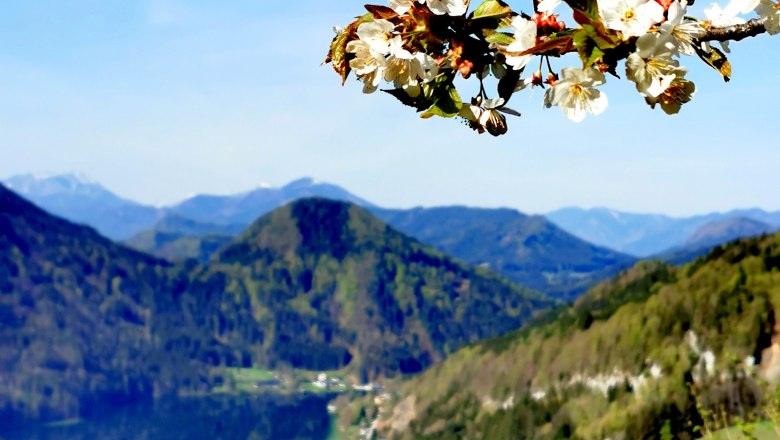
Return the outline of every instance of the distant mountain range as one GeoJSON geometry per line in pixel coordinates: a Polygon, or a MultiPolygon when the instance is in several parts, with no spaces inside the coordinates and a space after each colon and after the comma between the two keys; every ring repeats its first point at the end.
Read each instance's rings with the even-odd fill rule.
{"type": "Polygon", "coordinates": [[[486,270],[474,269],[399,233],[356,205],[322,199],[303,199],[266,214],[216,254],[210,265],[172,264],[113,243],[90,228],[76,225],[48,214],[0,185],[0,328],[0,421],[21,417],[64,418],[79,416],[83,404],[102,400],[142,399],[172,393],[208,391],[218,380],[214,367],[291,367],[326,370],[344,368],[366,379],[420,371],[463,345],[519,328],[535,311],[554,305],[554,301],[486,270]]]}
{"type": "Polygon", "coordinates": [[[128,238],[135,234],[152,226],[161,216],[161,210],[118,197],[99,184],[75,174],[68,174],[40,177],[28,174],[9,178],[3,182],[9,188],[51,213],[77,223],[89,225],[95,228],[106,237],[116,240],[128,238]]]}
{"type": "Polygon", "coordinates": [[[318,197],[347,202],[356,204],[360,206],[369,207],[374,206],[366,201],[335,185],[317,182],[310,178],[303,178],[292,182],[280,188],[259,188],[242,194],[227,196],[198,195],[168,209],[172,213],[194,220],[207,223],[248,225],[262,215],[289,202],[302,198],[311,197],[318,197]]]}
{"type": "Polygon", "coordinates": [[[683,264],[705,255],[715,247],[741,238],[758,236],[775,232],[780,228],[747,217],[732,217],[707,223],[697,229],[684,244],[673,248],[657,256],[657,257],[673,264],[683,264]]]}
{"type": "MultiPolygon", "coordinates": [[[[75,174],[66,174],[43,177],[28,174],[9,178],[3,182],[6,186],[51,213],[68,219],[74,222],[92,226],[105,236],[114,240],[124,240],[151,228],[160,220],[168,215],[204,223],[215,224],[221,227],[239,224],[245,227],[260,216],[291,201],[306,197],[321,197],[355,203],[362,206],[373,206],[367,202],[335,185],[317,182],[310,178],[299,179],[280,188],[262,187],[241,194],[224,196],[208,195],[196,195],[174,206],[158,208],[144,205],[118,197],[99,184],[75,174]]],[[[190,227],[184,235],[193,235],[190,227]]],[[[169,224],[164,226],[170,232],[171,228],[169,224]]]]}
{"type": "MultiPolygon", "coordinates": [[[[675,218],[663,215],[626,213],[604,208],[585,209],[577,208],[566,208],[545,214],[548,219],[568,232],[589,242],[639,257],[647,257],[666,254],[692,240],[698,229],[709,223],[738,218],[750,219],[768,225],[776,230],[780,229],[780,212],[768,212],[758,209],[735,210],[725,213],[715,213],[684,218],[675,218]]],[[[727,234],[728,239],[720,243],[736,238],[727,234]]]]}
{"type": "Polygon", "coordinates": [[[658,258],[677,263],[689,262],[715,246],[739,238],[780,228],[780,213],[769,213],[759,210],[747,210],[677,219],[660,215],[629,214],[611,210],[569,208],[553,212],[546,216],[552,223],[539,216],[527,216],[512,209],[486,209],[462,207],[422,208],[398,210],[380,208],[340,187],[306,178],[297,180],[279,188],[263,187],[237,195],[220,196],[198,195],[171,207],[153,208],[122,199],[99,185],[78,176],[64,175],[40,179],[27,175],[7,179],[10,186],[51,212],[77,222],[90,225],[111,239],[120,240],[137,249],[174,262],[192,258],[204,262],[258,217],[293,200],[313,196],[349,202],[365,207],[399,230],[429,245],[472,264],[486,266],[524,285],[562,299],[573,299],[594,284],[632,265],[638,256],[658,258]],[[729,229],[717,226],[719,221],[741,218],[767,224],[766,228],[745,227],[729,229]],[[697,231],[711,223],[709,238],[704,241],[696,241],[697,231]]]}

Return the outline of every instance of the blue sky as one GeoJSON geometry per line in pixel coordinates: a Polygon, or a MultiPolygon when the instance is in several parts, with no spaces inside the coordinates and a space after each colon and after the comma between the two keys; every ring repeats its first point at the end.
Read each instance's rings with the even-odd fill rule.
{"type": "MultiPolygon", "coordinates": [[[[343,87],[329,66],[320,66],[335,24],[345,24],[362,10],[362,1],[282,2],[236,0],[228,2],[197,0],[40,0],[6,2],[0,23],[0,178],[27,172],[81,171],[121,195],[148,203],[172,203],[195,193],[235,193],[269,182],[278,186],[304,175],[336,183],[377,204],[396,207],[453,204],[512,207],[528,212],[543,212],[564,206],[606,206],[623,210],[680,215],[752,206],[780,210],[780,144],[775,123],[779,99],[780,37],[764,36],[732,44],[733,81],[727,84],[696,58],[684,59],[698,88],[696,97],[676,118],[649,109],[627,81],[611,80],[605,88],[611,104],[604,114],[580,124],[569,123],[557,109],[543,110],[541,89],[513,98],[513,105],[524,117],[510,121],[510,134],[499,139],[476,135],[454,120],[423,120],[382,93],[364,96],[353,80],[343,87]]],[[[517,9],[524,9],[520,2],[509,2],[517,9]]]]}

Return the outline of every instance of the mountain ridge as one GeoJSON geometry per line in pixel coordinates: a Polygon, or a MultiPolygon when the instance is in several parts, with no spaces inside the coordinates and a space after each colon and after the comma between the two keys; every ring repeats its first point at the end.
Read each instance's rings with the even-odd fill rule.
{"type": "MultiPolygon", "coordinates": [[[[711,214],[680,219],[659,215],[630,214],[599,207],[588,211],[571,208],[556,211],[568,215],[575,225],[567,225],[559,219],[556,226],[543,224],[541,218],[526,215],[510,209],[487,209],[458,206],[398,210],[380,208],[334,185],[318,182],[310,178],[301,178],[276,189],[266,185],[235,195],[223,196],[201,195],[169,208],[154,208],[121,204],[127,201],[111,195],[120,208],[90,207],[77,214],[61,207],[49,210],[78,222],[91,224],[113,239],[132,230],[138,231],[124,242],[135,248],[175,262],[192,258],[206,264],[212,254],[261,214],[297,198],[316,195],[355,202],[368,208],[406,233],[471,264],[484,264],[520,283],[563,299],[573,299],[596,282],[627,268],[636,260],[632,256],[611,249],[628,247],[631,252],[653,257],[668,258],[675,262],[688,261],[708,251],[703,245],[687,251],[680,247],[707,222],[741,214],[773,220],[775,216],[780,228],[780,212],[776,215],[759,210],[737,210],[722,214],[711,214]],[[595,237],[582,231],[593,221],[603,225],[595,237]],[[605,218],[623,230],[609,232],[610,227],[603,224],[605,218]],[[590,214],[597,214],[602,220],[587,220],[590,214]],[[587,242],[612,244],[605,248],[587,242]],[[536,236],[528,236],[523,230],[536,231],[536,236]],[[631,247],[644,247],[641,253],[631,247]]],[[[37,181],[30,176],[22,176],[29,186],[44,185],[52,179],[54,187],[94,188],[96,184],[75,176],[54,176],[45,181],[37,181]]],[[[719,242],[708,243],[711,247],[737,237],[727,237],[719,242]]],[[[107,191],[99,186],[101,195],[107,191]]]]}
{"type": "MultiPolygon", "coordinates": [[[[369,378],[381,375],[383,368],[392,374],[416,372],[441,359],[453,347],[472,342],[487,334],[498,334],[510,328],[517,328],[530,316],[530,312],[552,302],[487,271],[477,271],[434,250],[386,225],[366,210],[355,205],[321,198],[298,199],[262,217],[213,257],[212,264],[216,271],[204,274],[207,283],[215,276],[226,273],[240,285],[237,289],[254,302],[266,304],[272,317],[279,314],[289,316],[293,311],[319,310],[317,315],[298,314],[297,329],[318,328],[320,334],[306,336],[269,321],[264,321],[265,331],[277,338],[267,344],[277,344],[279,334],[287,334],[287,341],[302,341],[297,345],[310,347],[307,353],[298,352],[283,354],[279,359],[299,367],[312,368],[307,357],[324,343],[343,347],[343,356],[349,351],[350,365],[369,378]],[[375,352],[367,348],[386,345],[377,340],[383,334],[397,344],[375,352]],[[266,289],[275,280],[283,280],[276,288],[266,289]]],[[[344,363],[334,362],[327,370],[344,367],[344,363]]]]}
{"type": "Polygon", "coordinates": [[[563,229],[584,240],[639,257],[650,257],[685,243],[697,229],[709,222],[738,217],[746,217],[780,228],[780,212],[769,212],[759,209],[737,209],[724,212],[717,212],[686,217],[674,217],[657,214],[642,214],[623,212],[607,208],[597,208],[585,209],[573,207],[567,207],[547,213],[546,217],[563,229]]]}
{"type": "Polygon", "coordinates": [[[240,224],[247,225],[263,214],[297,198],[311,196],[326,196],[334,199],[351,201],[366,206],[371,204],[336,185],[320,182],[308,177],[298,179],[278,188],[265,185],[238,194],[228,195],[197,195],[176,204],[164,207],[154,207],[120,197],[96,182],[75,174],[56,174],[39,178],[31,174],[11,176],[4,183],[49,212],[78,223],[91,225],[108,237],[115,240],[126,240],[143,231],[150,229],[159,221],[164,221],[166,216],[179,215],[194,221],[223,225],[240,224]]]}
{"type": "Polygon", "coordinates": [[[47,211],[77,223],[88,224],[110,238],[123,238],[130,235],[137,230],[145,229],[152,225],[160,215],[157,209],[118,196],[100,184],[74,174],[54,175],[43,178],[38,178],[31,174],[12,176],[4,181],[6,185],[47,211]]]}
{"type": "Polygon", "coordinates": [[[403,232],[435,247],[441,251],[475,265],[485,265],[519,283],[561,299],[572,299],[596,282],[615,274],[633,264],[635,258],[585,242],[562,230],[541,216],[524,214],[516,210],[505,208],[496,209],[450,206],[434,208],[416,208],[408,210],[371,209],[375,214],[403,232]]]}
{"type": "Polygon", "coordinates": [[[671,248],[655,257],[674,264],[685,264],[707,254],[714,248],[742,238],[749,238],[771,233],[780,230],[780,226],[774,226],[746,217],[732,217],[710,221],[698,228],[688,239],[684,244],[671,248]]]}
{"type": "Polygon", "coordinates": [[[197,221],[220,224],[231,223],[249,224],[260,216],[272,210],[297,199],[307,197],[325,197],[337,200],[343,200],[363,206],[373,206],[372,204],[340,187],[327,183],[321,183],[311,178],[306,177],[295,180],[279,188],[257,188],[240,194],[224,196],[200,195],[188,199],[169,208],[171,212],[197,221]]]}
{"type": "MultiPolygon", "coordinates": [[[[561,299],[571,299],[599,280],[615,274],[634,263],[635,258],[584,242],[560,229],[540,216],[530,216],[508,208],[499,209],[477,208],[462,206],[448,206],[433,208],[415,208],[408,210],[396,210],[373,207],[368,208],[370,212],[400,231],[469,264],[487,267],[521,284],[561,299]]],[[[206,263],[210,256],[204,250],[217,248],[226,239],[214,236],[222,231],[221,225],[204,226],[204,231],[211,235],[186,235],[158,226],[125,242],[141,250],[172,260],[194,258],[206,263]]]]}

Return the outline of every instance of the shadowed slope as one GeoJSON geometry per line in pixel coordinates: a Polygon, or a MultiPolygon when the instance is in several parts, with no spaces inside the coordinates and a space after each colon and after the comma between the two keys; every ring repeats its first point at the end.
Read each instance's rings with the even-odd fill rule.
{"type": "Polygon", "coordinates": [[[53,217],[0,186],[0,354],[0,411],[45,417],[78,416],[86,399],[115,398],[141,398],[182,388],[199,389],[207,386],[199,358],[210,345],[219,346],[215,341],[211,341],[182,313],[178,299],[186,285],[186,279],[167,263],[114,244],[90,229],[53,217]],[[194,353],[189,352],[190,348],[169,345],[185,334],[190,341],[197,340],[201,349],[194,353]]]}

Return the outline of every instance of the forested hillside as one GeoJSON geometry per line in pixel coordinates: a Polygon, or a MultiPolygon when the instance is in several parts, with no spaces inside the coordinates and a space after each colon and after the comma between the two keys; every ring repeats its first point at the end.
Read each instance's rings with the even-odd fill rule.
{"type": "Polygon", "coordinates": [[[205,393],[221,383],[218,367],[290,367],[314,370],[343,369],[352,374],[370,379],[420,371],[464,345],[518,328],[537,311],[556,302],[485,270],[475,270],[402,235],[353,204],[306,198],[266,215],[222,251],[210,267],[191,262],[177,266],[113,243],[90,229],[51,216],[0,185],[0,396],[0,418],[7,421],[27,417],[50,419],[77,416],[97,402],[148,399],[167,394],[205,393]]]}
{"type": "MultiPolygon", "coordinates": [[[[559,309],[521,331],[467,347],[425,373],[400,385],[373,425],[391,438],[496,438],[509,439],[542,438],[693,438],[714,426],[731,424],[741,419],[769,417],[763,406],[772,399],[771,388],[764,383],[778,380],[778,351],[775,316],[780,300],[780,234],[739,242],[719,249],[689,265],[677,268],[659,263],[641,263],[616,279],[594,288],[571,307],[559,309]]],[[[358,423],[373,405],[356,403],[342,413],[344,423],[358,423]]]]}

